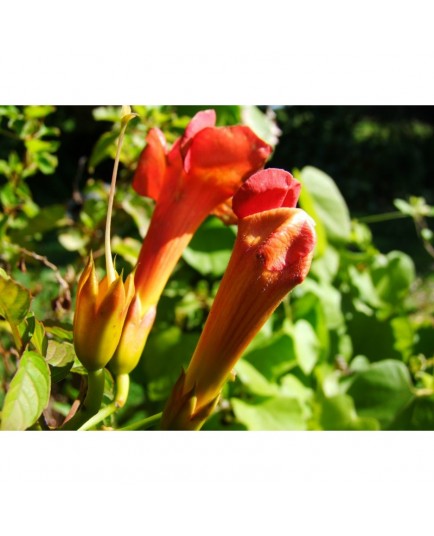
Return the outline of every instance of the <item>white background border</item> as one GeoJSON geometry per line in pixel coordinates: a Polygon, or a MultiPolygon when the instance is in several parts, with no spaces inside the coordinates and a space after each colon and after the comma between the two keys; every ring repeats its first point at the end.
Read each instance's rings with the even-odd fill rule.
{"type": "MultiPolygon", "coordinates": [[[[434,104],[432,19],[424,2],[349,1],[259,2],[229,1],[211,2],[187,1],[152,3],[127,1],[43,1],[2,3],[0,40],[1,104],[137,104],[434,104]]],[[[60,433],[42,434],[26,432],[0,434],[2,530],[7,534],[38,533],[62,535],[93,533],[108,535],[158,534],[314,534],[425,533],[432,524],[433,433],[270,433],[60,433]]]]}

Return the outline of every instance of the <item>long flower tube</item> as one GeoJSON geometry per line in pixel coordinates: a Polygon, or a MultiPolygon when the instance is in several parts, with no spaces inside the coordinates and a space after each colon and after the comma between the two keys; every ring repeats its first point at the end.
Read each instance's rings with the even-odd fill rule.
{"type": "Polygon", "coordinates": [[[267,169],[254,174],[246,181],[233,198],[233,209],[239,219],[237,239],[228,265],[197,346],[186,372],[182,374],[174,388],[163,413],[162,429],[198,430],[211,413],[217,402],[222,388],[237,361],[250,342],[289,291],[304,280],[310,268],[316,238],[313,221],[303,210],[295,208],[301,185],[287,172],[277,169],[267,169]]]}
{"type": "Polygon", "coordinates": [[[147,144],[140,158],[132,185],[139,194],[153,198],[156,204],[149,228],[141,249],[135,271],[136,296],[131,306],[119,346],[110,364],[110,369],[116,373],[128,373],[136,366],[144,347],[155,317],[157,303],[166,284],[183,251],[200,225],[211,212],[226,213],[225,205],[245,180],[264,165],[272,148],[255,135],[248,126],[215,127],[216,116],[214,110],[206,110],[195,115],[187,127],[182,137],[177,140],[169,152],[162,132],[155,128],[150,130],[147,137],[147,144]]]}

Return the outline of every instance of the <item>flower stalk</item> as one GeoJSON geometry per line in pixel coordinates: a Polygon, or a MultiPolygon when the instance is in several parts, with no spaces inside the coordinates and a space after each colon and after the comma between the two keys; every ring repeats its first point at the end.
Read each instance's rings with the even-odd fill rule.
{"type": "Polygon", "coordinates": [[[130,380],[128,374],[121,374],[115,377],[115,400],[103,408],[100,409],[101,401],[96,412],[77,429],[80,431],[84,431],[93,428],[105,419],[114,413],[119,409],[123,407],[127,400],[128,396],[130,380]]]}

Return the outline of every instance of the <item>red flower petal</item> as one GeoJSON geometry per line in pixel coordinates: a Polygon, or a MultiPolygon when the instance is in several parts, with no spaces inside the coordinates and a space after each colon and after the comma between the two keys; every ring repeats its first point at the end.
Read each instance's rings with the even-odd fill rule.
{"type": "Polygon", "coordinates": [[[133,178],[133,187],[138,194],[152,198],[157,201],[163,186],[166,169],[166,141],[163,133],[157,128],[152,128],[147,135],[146,139],[147,144],[140,156],[137,168],[133,178]]]}
{"type": "Polygon", "coordinates": [[[216,115],[215,110],[211,109],[208,110],[200,111],[193,117],[187,126],[181,140],[181,150],[184,155],[187,150],[191,141],[197,133],[206,128],[210,127],[214,127],[216,122],[216,115]]]}
{"type": "Polygon", "coordinates": [[[192,180],[199,179],[203,182],[209,182],[211,187],[221,190],[223,198],[231,197],[242,182],[252,173],[263,166],[271,151],[271,147],[253,133],[249,127],[243,126],[232,126],[234,127],[206,128],[197,133],[193,139],[184,159],[184,169],[192,180]]]}
{"type": "MultiPolygon", "coordinates": [[[[286,271],[297,278],[300,274],[294,268],[302,259],[306,259],[310,268],[310,261],[309,256],[312,252],[316,243],[315,222],[301,209],[297,209],[291,208],[287,213],[287,218],[285,222],[274,230],[269,236],[258,248],[258,253],[262,260],[265,269],[272,272],[279,271],[286,271]]],[[[264,213],[258,213],[254,219],[245,220],[246,226],[252,229],[259,227],[258,232],[261,232],[260,226],[267,227],[266,220],[273,221],[278,213],[275,209],[264,213]]],[[[303,277],[300,282],[305,278],[303,277]]]]}
{"type": "Polygon", "coordinates": [[[242,218],[257,213],[276,208],[285,207],[292,208],[296,206],[300,194],[301,184],[289,173],[280,169],[269,168],[269,169],[259,171],[251,176],[239,189],[233,198],[233,209],[238,218],[242,218]]]}

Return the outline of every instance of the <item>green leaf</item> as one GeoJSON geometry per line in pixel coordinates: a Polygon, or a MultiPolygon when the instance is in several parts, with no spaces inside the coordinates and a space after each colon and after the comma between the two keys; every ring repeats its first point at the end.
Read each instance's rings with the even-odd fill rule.
{"type": "Polygon", "coordinates": [[[360,416],[375,418],[379,420],[383,428],[387,428],[397,416],[414,398],[410,376],[407,368],[402,362],[395,360],[384,360],[373,364],[366,370],[356,373],[347,392],[354,400],[357,411],[360,416]]]}
{"type": "Polygon", "coordinates": [[[302,406],[298,400],[285,397],[274,397],[254,403],[249,403],[233,397],[230,401],[237,420],[246,425],[249,430],[259,431],[268,430],[306,430],[307,426],[302,406]]]}
{"type": "Polygon", "coordinates": [[[297,399],[300,403],[305,404],[309,402],[313,397],[314,393],[313,390],[306,386],[295,376],[291,374],[287,374],[280,379],[280,394],[287,397],[297,399]]]}
{"type": "Polygon", "coordinates": [[[140,236],[144,237],[146,233],[149,226],[150,221],[149,210],[149,203],[147,199],[142,197],[138,195],[132,195],[131,197],[127,197],[121,200],[121,205],[123,209],[134,221],[138,229],[140,236]]]}
{"type": "Polygon", "coordinates": [[[379,430],[379,424],[377,420],[373,418],[362,418],[358,417],[355,409],[353,400],[350,396],[343,394],[339,394],[329,398],[324,398],[321,402],[320,425],[325,430],[379,430]]]}
{"type": "Polygon", "coordinates": [[[60,141],[50,141],[34,138],[25,141],[25,145],[27,149],[30,153],[36,153],[45,152],[49,153],[54,152],[58,149],[60,145],[60,141]]]}
{"type": "Polygon", "coordinates": [[[254,133],[260,138],[273,147],[277,145],[279,136],[281,132],[276,123],[274,111],[270,110],[267,114],[262,112],[257,106],[245,105],[241,109],[242,122],[251,128],[254,133]]]}
{"type": "Polygon", "coordinates": [[[251,393],[262,396],[271,396],[276,395],[280,392],[276,384],[270,382],[251,365],[248,361],[242,359],[236,364],[235,369],[237,376],[243,384],[251,393]]]}
{"type": "Polygon", "coordinates": [[[1,430],[25,430],[36,422],[42,412],[48,404],[50,392],[50,374],[48,366],[42,357],[35,352],[27,351],[23,355],[20,361],[18,369],[10,384],[9,390],[6,395],[2,413],[2,417],[1,430]]]}
{"type": "Polygon", "coordinates": [[[76,357],[73,345],[69,343],[65,342],[60,343],[51,339],[48,344],[46,355],[46,362],[51,366],[51,374],[53,383],[56,383],[65,378],[73,366],[75,357],[76,357]]]}
{"type": "Polygon", "coordinates": [[[145,348],[142,360],[142,367],[148,382],[148,390],[149,398],[154,401],[166,400],[174,384],[180,375],[182,368],[187,366],[193,353],[198,339],[198,335],[191,333],[184,333],[177,327],[173,326],[163,331],[152,331],[145,348]]]}
{"type": "Polygon", "coordinates": [[[293,331],[294,331],[295,341],[295,349],[297,361],[300,367],[305,374],[310,374],[318,360],[320,351],[320,345],[318,339],[314,330],[310,323],[302,319],[295,323],[293,331]]]}
{"type": "Polygon", "coordinates": [[[338,251],[336,249],[329,245],[325,250],[323,255],[314,259],[311,266],[310,275],[315,277],[322,283],[331,283],[334,279],[338,273],[339,265],[340,260],[338,251]]]}
{"type": "Polygon", "coordinates": [[[9,106],[0,106],[0,117],[4,116],[10,119],[17,119],[20,115],[20,111],[17,107],[12,105],[7,105],[9,106]]]}
{"type": "Polygon", "coordinates": [[[32,313],[27,316],[25,320],[18,325],[18,329],[20,336],[23,348],[27,346],[34,334],[36,327],[36,318],[32,313]]]}
{"type": "Polygon", "coordinates": [[[35,324],[33,334],[31,340],[37,352],[42,355],[46,355],[48,341],[45,332],[44,324],[35,318],[35,324]]]}
{"type": "Polygon", "coordinates": [[[395,421],[390,425],[390,429],[395,430],[423,430],[430,431],[434,430],[434,395],[422,396],[415,397],[405,409],[400,413],[395,421]]]}
{"type": "Polygon", "coordinates": [[[120,122],[121,118],[121,106],[103,106],[94,109],[92,113],[95,120],[99,121],[120,122]]]}
{"type": "Polygon", "coordinates": [[[72,342],[73,338],[72,326],[67,324],[62,324],[58,322],[48,321],[44,321],[44,325],[46,332],[63,341],[72,342]]]}
{"type": "Polygon", "coordinates": [[[349,283],[351,284],[354,294],[358,296],[363,302],[368,304],[372,307],[376,308],[380,307],[381,303],[372,280],[371,274],[367,266],[362,264],[358,266],[349,265],[348,268],[349,283]]]}
{"type": "Polygon", "coordinates": [[[71,251],[77,251],[85,247],[89,241],[89,237],[83,235],[78,229],[72,228],[64,232],[59,233],[58,239],[60,243],[66,250],[71,251]]]}
{"type": "Polygon", "coordinates": [[[217,218],[209,218],[199,229],[184,252],[183,257],[185,261],[202,275],[211,275],[215,277],[221,277],[225,271],[230,258],[235,239],[235,234],[232,229],[226,226],[217,218]]]}
{"type": "MultiPolygon", "coordinates": [[[[300,193],[299,202],[300,207],[306,211],[314,220],[316,225],[315,230],[317,239],[314,254],[314,258],[321,258],[325,253],[328,248],[328,244],[325,226],[324,225],[317,211],[314,199],[308,189],[303,186],[300,193]]],[[[293,176],[301,182],[301,174],[299,170],[293,170],[293,176]]]]}
{"type": "Polygon", "coordinates": [[[4,160],[0,160],[0,175],[2,175],[6,177],[7,178],[9,178],[10,174],[10,169],[8,163],[4,160]]]}
{"type": "Polygon", "coordinates": [[[404,297],[408,294],[411,285],[415,278],[415,268],[412,259],[407,255],[400,251],[392,251],[385,255],[381,255],[376,258],[373,264],[371,272],[373,281],[378,295],[383,302],[396,306],[400,306],[404,297]]]}
{"type": "MultiPolygon", "coordinates": [[[[112,157],[116,151],[115,142],[119,135],[119,132],[111,131],[105,133],[99,138],[94,147],[91,154],[89,161],[89,168],[93,169],[100,163],[107,158],[112,157]]],[[[94,114],[98,109],[94,110],[94,114]]],[[[120,115],[117,119],[120,120],[120,115]]]]}
{"type": "Polygon", "coordinates": [[[370,313],[366,314],[355,310],[347,319],[348,334],[350,335],[352,341],[354,354],[366,355],[370,361],[379,361],[382,359],[402,359],[402,356],[397,349],[399,344],[395,338],[395,333],[391,321],[382,319],[370,313]]]}
{"type": "Polygon", "coordinates": [[[314,219],[317,223],[318,247],[322,247],[320,240],[321,238],[321,224],[324,226],[328,240],[334,243],[344,243],[349,240],[351,228],[351,222],[348,208],[343,197],[332,178],[317,168],[310,166],[306,166],[296,175],[302,184],[300,200],[300,204],[314,219]]]}
{"type": "Polygon", "coordinates": [[[264,376],[270,381],[274,381],[282,375],[288,372],[297,365],[293,336],[288,333],[277,332],[270,337],[257,344],[254,345],[252,349],[244,354],[244,358],[250,363],[264,376]]]}
{"type": "Polygon", "coordinates": [[[33,106],[26,106],[24,109],[24,114],[27,119],[36,119],[43,118],[55,111],[55,107],[46,105],[42,106],[37,106],[31,105],[33,106]]]}
{"type": "Polygon", "coordinates": [[[408,358],[412,355],[413,351],[413,347],[415,340],[415,335],[412,323],[406,315],[401,317],[396,317],[391,320],[392,329],[394,333],[395,341],[394,348],[399,352],[400,352],[404,359],[408,358]]]}
{"type": "Polygon", "coordinates": [[[119,255],[123,258],[130,264],[133,266],[136,264],[140,251],[142,243],[134,238],[129,237],[121,239],[119,236],[114,236],[112,240],[112,252],[119,255]]]}
{"type": "Polygon", "coordinates": [[[11,325],[16,326],[22,321],[24,320],[29,311],[31,299],[30,293],[23,287],[12,279],[0,268],[0,315],[4,317],[11,325]]]}
{"type": "Polygon", "coordinates": [[[316,300],[320,302],[322,310],[323,310],[325,323],[328,329],[336,329],[341,326],[344,322],[341,303],[342,299],[341,293],[333,286],[325,282],[319,284],[315,281],[308,278],[303,284],[302,292],[305,294],[295,302],[294,306],[296,311],[297,317],[301,317],[306,316],[300,312],[303,308],[303,301],[308,301],[310,295],[315,296],[316,300]]]}
{"type": "Polygon", "coordinates": [[[44,175],[53,174],[58,164],[58,160],[57,156],[45,151],[40,151],[42,152],[34,153],[33,157],[38,168],[44,175]]]}

